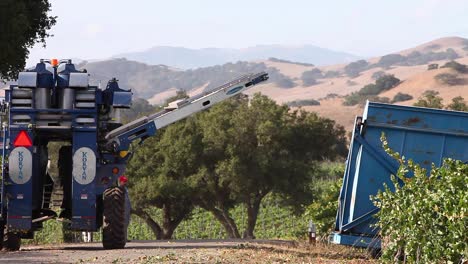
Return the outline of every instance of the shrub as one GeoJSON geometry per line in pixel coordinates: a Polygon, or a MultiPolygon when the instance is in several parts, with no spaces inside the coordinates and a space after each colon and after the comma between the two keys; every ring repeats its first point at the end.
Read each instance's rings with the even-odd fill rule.
{"type": "Polygon", "coordinates": [[[326,73],[325,71],[324,78],[334,78],[339,77],[341,76],[340,72],[336,71],[327,71],[326,73]]]}
{"type": "Polygon", "coordinates": [[[346,96],[343,104],[349,106],[360,104],[364,103],[367,99],[375,101],[387,103],[391,101],[385,97],[381,98],[376,95],[382,92],[388,90],[394,87],[399,84],[400,80],[392,75],[385,75],[376,80],[375,84],[369,84],[365,86],[358,91],[346,96]]]}
{"type": "Polygon", "coordinates": [[[387,68],[393,65],[401,63],[405,61],[406,59],[405,57],[399,54],[390,54],[388,55],[382,56],[377,64],[377,66],[384,67],[382,68],[387,68]]]}
{"type": "Polygon", "coordinates": [[[354,92],[344,97],[343,105],[348,106],[353,106],[358,104],[366,100],[366,98],[363,98],[358,92],[354,92]]]}
{"type": "Polygon", "coordinates": [[[348,76],[353,78],[359,76],[360,72],[366,70],[369,64],[366,60],[357,60],[359,61],[352,62],[349,64],[345,66],[344,70],[345,72],[348,76]]]}
{"type": "Polygon", "coordinates": [[[321,181],[315,184],[315,193],[316,197],[313,203],[306,208],[304,215],[307,219],[311,219],[316,224],[318,237],[325,238],[330,234],[333,229],[335,222],[336,218],[336,214],[338,207],[338,200],[341,184],[342,186],[342,180],[336,180],[334,181],[321,181]]]}
{"type": "Polygon", "coordinates": [[[450,61],[443,65],[442,68],[450,68],[458,72],[459,73],[468,73],[468,69],[466,65],[459,63],[455,61],[450,61]]]}
{"type": "Polygon", "coordinates": [[[347,80],[346,83],[348,86],[353,86],[358,84],[356,82],[351,80],[347,80]]]}
{"type": "Polygon", "coordinates": [[[458,85],[462,85],[464,81],[463,79],[459,78],[458,77],[456,74],[446,73],[442,73],[438,74],[434,77],[439,83],[444,84],[451,86],[458,85]]]}
{"type": "Polygon", "coordinates": [[[434,70],[439,68],[439,65],[437,64],[429,64],[427,68],[427,70],[434,70]]]}
{"type": "Polygon", "coordinates": [[[317,79],[323,78],[323,75],[321,70],[317,68],[314,68],[314,69],[307,71],[303,72],[302,77],[302,78],[307,77],[309,77],[317,79]]]}
{"type": "Polygon", "coordinates": [[[456,97],[452,99],[452,103],[447,106],[447,109],[458,111],[468,111],[468,107],[463,97],[459,96],[456,97]]]}
{"type": "Polygon", "coordinates": [[[370,101],[377,102],[386,103],[390,103],[390,99],[388,97],[384,97],[374,96],[367,99],[370,101]]]}
{"type": "Polygon", "coordinates": [[[413,99],[413,96],[412,96],[408,94],[399,92],[399,93],[396,94],[393,98],[391,102],[393,103],[407,101],[413,99]]]}
{"type": "Polygon", "coordinates": [[[330,93],[326,95],[323,99],[331,99],[340,97],[341,96],[335,93],[330,93]]]}
{"type": "Polygon", "coordinates": [[[439,92],[432,90],[426,90],[421,97],[419,97],[417,102],[413,105],[416,106],[431,108],[441,109],[443,108],[443,104],[442,103],[443,99],[439,95],[438,97],[439,92]]]}
{"type": "Polygon", "coordinates": [[[278,87],[285,88],[291,88],[295,87],[295,83],[289,78],[287,77],[283,78],[278,78],[275,82],[275,83],[278,87]]]}
{"type": "Polygon", "coordinates": [[[385,91],[390,89],[396,86],[400,83],[400,79],[397,78],[393,75],[384,75],[376,80],[376,86],[378,86],[380,90],[381,91],[385,91]]]}
{"type": "Polygon", "coordinates": [[[378,72],[374,72],[371,77],[373,80],[376,80],[384,76],[385,74],[385,72],[383,71],[376,71],[378,72]]]}
{"type": "Polygon", "coordinates": [[[392,186],[384,186],[373,199],[374,203],[380,210],[377,214],[382,238],[384,242],[382,260],[391,262],[401,259],[409,263],[460,263],[468,257],[468,244],[466,238],[468,231],[468,186],[465,179],[468,174],[468,164],[450,159],[446,159],[442,167],[438,168],[433,166],[429,173],[411,160],[407,161],[388,148],[388,144],[383,137],[384,147],[388,153],[400,162],[400,167],[396,176],[392,176],[392,186]]]}
{"type": "Polygon", "coordinates": [[[303,72],[302,76],[301,77],[304,86],[309,86],[314,85],[318,83],[316,80],[316,79],[323,78],[322,72],[319,69],[315,68],[316,69],[311,69],[313,70],[303,72]]]}
{"type": "Polygon", "coordinates": [[[307,106],[320,105],[320,102],[316,100],[312,99],[307,99],[309,100],[302,100],[292,101],[287,103],[288,106],[293,107],[307,106]]]}

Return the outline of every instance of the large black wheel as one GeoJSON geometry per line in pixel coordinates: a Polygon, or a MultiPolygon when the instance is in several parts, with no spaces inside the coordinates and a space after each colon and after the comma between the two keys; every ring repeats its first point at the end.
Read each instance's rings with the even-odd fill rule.
{"type": "Polygon", "coordinates": [[[7,251],[17,251],[20,249],[21,243],[21,238],[19,234],[12,232],[8,232],[7,230],[3,231],[5,232],[3,236],[3,249],[7,251]]]}
{"type": "Polygon", "coordinates": [[[119,187],[115,187],[106,190],[103,195],[103,208],[104,206],[103,215],[102,240],[104,249],[120,249],[124,248],[127,240],[127,227],[125,219],[125,202],[126,197],[124,188],[119,187]]]}

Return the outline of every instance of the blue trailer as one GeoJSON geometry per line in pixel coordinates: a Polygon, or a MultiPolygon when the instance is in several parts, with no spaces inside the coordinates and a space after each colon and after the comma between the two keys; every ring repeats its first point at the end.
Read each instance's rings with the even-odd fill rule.
{"type": "Polygon", "coordinates": [[[126,242],[125,205],[128,199],[124,189],[117,185],[117,178],[125,173],[125,167],[131,155],[129,150],[131,142],[138,141],[142,142],[147,138],[156,134],[157,130],[212,106],[268,79],[268,73],[247,74],[198,96],[173,102],[163,110],[151,115],[142,117],[127,124],[120,123],[120,110],[131,107],[132,97],[131,91],[119,88],[118,82],[115,78],[109,81],[104,90],[89,84],[89,74],[84,70],[77,70],[71,60],[59,60],[41,60],[34,69],[20,73],[17,84],[6,90],[6,99],[0,106],[0,115],[2,119],[2,176],[0,182],[0,246],[8,250],[19,250],[21,238],[33,238],[35,232],[41,229],[44,221],[56,218],[66,223],[65,227],[73,231],[96,231],[102,227],[104,249],[123,248],[126,242]],[[63,143],[58,152],[58,178],[54,180],[48,172],[49,145],[52,141],[63,143]],[[51,196],[56,191],[61,194],[61,211],[58,215],[51,208],[51,196]]]}
{"type": "Polygon", "coordinates": [[[429,171],[432,165],[441,166],[444,158],[451,158],[468,162],[468,112],[462,112],[367,102],[363,116],[356,118],[342,185],[339,197],[339,205],[336,220],[335,231],[331,236],[332,243],[375,249],[380,249],[379,229],[374,226],[378,220],[374,216],[378,211],[371,201],[370,196],[377,194],[378,190],[383,190],[383,183],[392,186],[390,175],[395,175],[400,164],[384,151],[380,137],[384,132],[390,148],[398,152],[407,159],[411,159],[429,171]]]}

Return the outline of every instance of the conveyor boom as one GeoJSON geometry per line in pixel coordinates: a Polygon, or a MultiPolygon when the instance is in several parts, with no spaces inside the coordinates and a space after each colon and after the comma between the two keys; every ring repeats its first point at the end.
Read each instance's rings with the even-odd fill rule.
{"type": "Polygon", "coordinates": [[[144,139],[155,134],[157,129],[162,128],[196,113],[206,109],[247,89],[261,82],[268,80],[268,74],[264,72],[254,74],[250,74],[244,75],[232,81],[218,87],[210,91],[191,98],[180,100],[173,102],[163,110],[154,114],[140,118],[111,131],[107,134],[105,138],[108,143],[112,145],[112,149],[115,151],[128,149],[130,143],[137,139],[144,139]]]}

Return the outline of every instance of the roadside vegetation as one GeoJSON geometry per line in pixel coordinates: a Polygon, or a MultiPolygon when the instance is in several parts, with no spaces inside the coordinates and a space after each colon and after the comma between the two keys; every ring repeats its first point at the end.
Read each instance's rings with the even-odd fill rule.
{"type": "Polygon", "coordinates": [[[397,175],[392,176],[392,186],[385,186],[385,190],[379,192],[373,199],[375,204],[380,210],[378,214],[384,250],[382,258],[386,262],[421,263],[462,263],[468,259],[468,240],[466,235],[468,231],[468,186],[465,181],[468,174],[468,164],[450,159],[445,160],[443,166],[439,168],[433,167],[429,172],[411,160],[407,160],[389,148],[386,139],[382,137],[385,151],[401,163],[397,175]]]}

